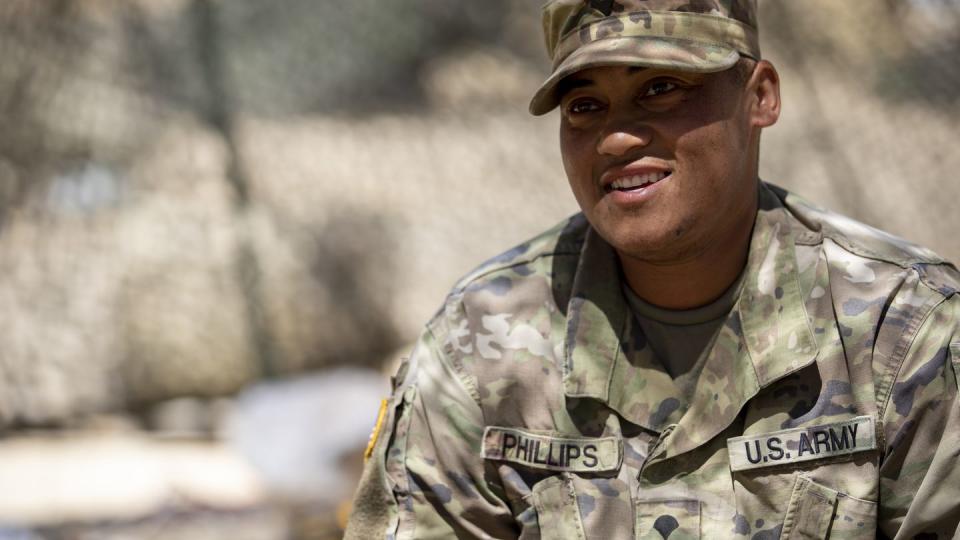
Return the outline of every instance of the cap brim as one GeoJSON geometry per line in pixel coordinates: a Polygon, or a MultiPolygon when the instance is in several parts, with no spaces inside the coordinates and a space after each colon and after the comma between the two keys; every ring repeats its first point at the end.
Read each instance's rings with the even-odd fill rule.
{"type": "Polygon", "coordinates": [[[530,113],[538,116],[548,113],[559,104],[557,89],[558,83],[567,76],[582,70],[595,67],[624,65],[666,69],[686,72],[709,73],[723,71],[733,67],[740,58],[740,53],[734,48],[720,45],[699,43],[687,40],[669,40],[662,38],[618,37],[598,40],[577,49],[559,64],[551,75],[536,92],[529,105],[530,113]]]}

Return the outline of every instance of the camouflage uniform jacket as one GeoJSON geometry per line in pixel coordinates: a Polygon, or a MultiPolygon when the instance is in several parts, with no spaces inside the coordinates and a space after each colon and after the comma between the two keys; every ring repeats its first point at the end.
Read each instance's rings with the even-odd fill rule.
{"type": "Polygon", "coordinates": [[[931,252],[814,206],[764,183],[741,295],[711,346],[692,399],[686,403],[645,342],[623,296],[616,256],[580,216],[490,261],[462,280],[430,323],[396,381],[385,424],[365,468],[347,538],[569,538],[573,539],[804,538],[950,538],[956,533],[960,514],[960,411],[957,380],[960,369],[960,278],[956,269],[931,252]]]}

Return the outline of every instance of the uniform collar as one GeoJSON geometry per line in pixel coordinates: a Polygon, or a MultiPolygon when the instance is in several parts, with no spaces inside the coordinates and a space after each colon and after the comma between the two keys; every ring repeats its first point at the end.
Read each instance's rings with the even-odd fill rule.
{"type": "Polygon", "coordinates": [[[819,351],[801,294],[793,235],[794,221],[777,197],[761,183],[760,204],[752,235],[742,291],[711,349],[699,379],[692,403],[684,407],[683,398],[653,353],[632,316],[622,290],[619,262],[613,249],[592,228],[588,229],[568,304],[564,350],[564,386],[567,397],[595,399],[605,403],[630,422],[658,432],[673,424],[672,437],[682,444],[672,445],[671,453],[679,453],[713,437],[733,421],[744,404],[762,388],[814,361],[819,351]]]}

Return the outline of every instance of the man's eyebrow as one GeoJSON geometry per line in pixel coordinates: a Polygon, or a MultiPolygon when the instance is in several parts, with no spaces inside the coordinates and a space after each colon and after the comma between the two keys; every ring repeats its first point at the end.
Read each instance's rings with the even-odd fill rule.
{"type": "MultiPolygon", "coordinates": [[[[587,87],[595,85],[595,83],[592,79],[584,77],[571,76],[561,80],[557,85],[556,95],[561,98],[569,91],[579,88],[587,87]]],[[[632,75],[650,69],[644,66],[627,66],[627,74],[632,75]]]]}
{"type": "Polygon", "coordinates": [[[560,99],[567,93],[575,89],[580,88],[587,87],[595,85],[595,83],[592,79],[579,77],[574,77],[570,78],[566,78],[560,81],[557,86],[556,94],[560,99]]]}

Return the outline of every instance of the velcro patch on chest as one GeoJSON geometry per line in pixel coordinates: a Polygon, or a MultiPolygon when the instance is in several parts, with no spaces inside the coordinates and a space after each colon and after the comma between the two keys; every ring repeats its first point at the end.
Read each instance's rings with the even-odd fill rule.
{"type": "Polygon", "coordinates": [[[508,461],[534,468],[568,472],[599,472],[618,470],[622,460],[622,443],[620,438],[612,436],[596,438],[559,437],[532,433],[520,429],[492,426],[488,426],[485,430],[483,440],[482,456],[486,459],[508,461]]]}
{"type": "Polygon", "coordinates": [[[744,436],[727,439],[727,444],[731,471],[739,471],[808,461],[872,450],[877,448],[873,416],[861,416],[846,421],[809,427],[789,429],[751,436],[744,436]]]}

